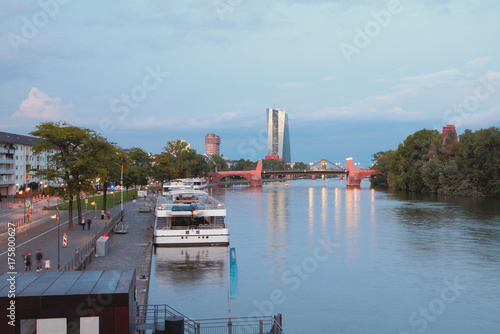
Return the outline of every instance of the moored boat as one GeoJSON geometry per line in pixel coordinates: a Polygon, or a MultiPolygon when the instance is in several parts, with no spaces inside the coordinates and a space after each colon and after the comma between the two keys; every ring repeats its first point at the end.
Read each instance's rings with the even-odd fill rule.
{"type": "Polygon", "coordinates": [[[228,229],[225,223],[226,209],[225,205],[221,202],[210,196],[204,191],[192,189],[178,189],[164,192],[164,196],[158,197],[155,210],[156,216],[154,235],[154,244],[158,246],[202,246],[225,245],[229,245],[229,236],[228,229]]]}

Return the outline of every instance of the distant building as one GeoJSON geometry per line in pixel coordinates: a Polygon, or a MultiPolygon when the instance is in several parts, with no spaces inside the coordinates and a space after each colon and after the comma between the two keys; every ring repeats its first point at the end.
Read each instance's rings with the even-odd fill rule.
{"type": "Polygon", "coordinates": [[[283,111],[278,109],[270,108],[266,108],[267,116],[268,135],[267,154],[268,156],[277,155],[280,160],[284,160],[288,163],[291,162],[290,145],[289,130],[288,115],[283,111]]]}
{"type": "Polygon", "coordinates": [[[442,132],[442,143],[445,144],[446,138],[450,135],[450,131],[452,131],[453,139],[456,141],[458,141],[457,133],[454,125],[447,125],[443,127],[442,132]]]}
{"type": "Polygon", "coordinates": [[[42,186],[53,183],[42,180],[34,176],[34,172],[30,169],[45,169],[49,163],[51,154],[44,152],[37,154],[32,153],[32,148],[38,143],[40,139],[35,137],[2,132],[0,132],[0,192],[2,196],[13,196],[24,185],[34,182],[38,183],[42,186]]]}
{"type": "Polygon", "coordinates": [[[211,155],[220,155],[220,148],[221,138],[218,136],[212,133],[205,135],[206,153],[206,154],[211,155]]]}
{"type": "Polygon", "coordinates": [[[267,160],[272,159],[280,161],[279,160],[279,156],[277,155],[267,155],[265,156],[265,160],[267,160]]]}

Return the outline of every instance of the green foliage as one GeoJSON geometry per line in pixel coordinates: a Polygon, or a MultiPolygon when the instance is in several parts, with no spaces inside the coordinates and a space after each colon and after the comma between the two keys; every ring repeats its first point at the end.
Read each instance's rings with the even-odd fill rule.
{"type": "Polygon", "coordinates": [[[308,165],[304,164],[306,163],[300,162],[298,162],[294,164],[293,169],[294,170],[299,170],[301,171],[306,170],[308,169],[308,165]]]}
{"type": "Polygon", "coordinates": [[[176,141],[169,141],[161,154],[155,155],[154,160],[154,165],[151,170],[151,175],[157,180],[162,182],[177,178],[200,177],[209,172],[210,166],[202,155],[197,154],[196,150],[188,148],[188,144],[180,139],[176,141]]]}
{"type": "Polygon", "coordinates": [[[373,155],[374,168],[384,173],[376,182],[399,190],[432,192],[447,195],[474,196],[500,196],[500,130],[496,127],[474,131],[466,130],[460,137],[460,141],[456,142],[454,137],[448,138],[443,142],[439,132],[432,130],[421,130],[410,136],[395,151],[379,152],[373,155]]]}
{"type": "Polygon", "coordinates": [[[244,170],[252,170],[256,168],[256,163],[249,160],[241,159],[235,162],[234,162],[231,168],[231,170],[235,171],[244,170]]]}

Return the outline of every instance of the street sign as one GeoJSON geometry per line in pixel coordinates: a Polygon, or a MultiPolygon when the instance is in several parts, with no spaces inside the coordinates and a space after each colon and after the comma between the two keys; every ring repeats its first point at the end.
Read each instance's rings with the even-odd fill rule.
{"type": "Polygon", "coordinates": [[[84,204],[88,204],[88,199],[86,197],[84,202],[86,203],[84,204]]]}

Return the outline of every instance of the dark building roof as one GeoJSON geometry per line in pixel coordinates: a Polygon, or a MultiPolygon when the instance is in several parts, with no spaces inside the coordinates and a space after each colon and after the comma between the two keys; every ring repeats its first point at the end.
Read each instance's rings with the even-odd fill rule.
{"type": "MultiPolygon", "coordinates": [[[[20,273],[16,274],[15,284],[16,286],[15,290],[16,297],[51,296],[56,296],[106,294],[127,294],[134,279],[134,270],[107,270],[105,271],[78,271],[50,272],[38,273],[34,272],[20,273]]],[[[9,281],[6,280],[12,276],[9,274],[0,274],[0,298],[7,297],[10,287],[9,281]]]]}
{"type": "Polygon", "coordinates": [[[37,144],[40,140],[39,138],[35,137],[9,133],[4,132],[0,132],[0,144],[19,144],[29,146],[33,146],[37,144]]]}

